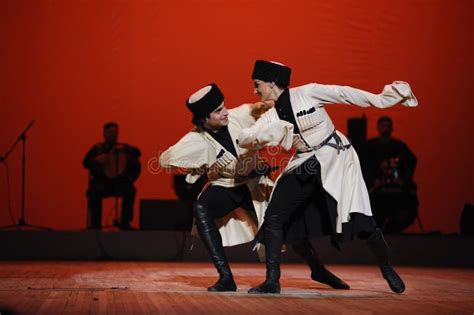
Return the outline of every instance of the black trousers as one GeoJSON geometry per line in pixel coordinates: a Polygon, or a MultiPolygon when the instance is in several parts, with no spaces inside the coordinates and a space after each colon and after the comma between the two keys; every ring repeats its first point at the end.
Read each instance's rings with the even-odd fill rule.
{"type": "Polygon", "coordinates": [[[253,204],[250,192],[246,184],[241,186],[235,187],[209,186],[201,194],[196,202],[200,204],[207,209],[209,217],[216,219],[223,217],[240,206],[246,210],[254,212],[253,204]]]}
{"type": "Polygon", "coordinates": [[[133,206],[135,201],[136,189],[131,181],[125,178],[120,178],[116,179],[103,179],[90,182],[88,192],[87,190],[88,204],[90,212],[90,222],[89,228],[97,229],[101,228],[102,208],[102,202],[103,198],[113,196],[122,198],[120,225],[127,225],[133,220],[133,206]]]}
{"type": "Polygon", "coordinates": [[[292,217],[296,216],[305,210],[309,203],[312,202],[315,196],[320,193],[319,189],[322,189],[318,183],[319,169],[313,164],[318,162],[314,159],[306,162],[296,169],[280,178],[273,192],[272,197],[265,214],[265,227],[276,230],[280,230],[292,220],[292,217]]]}
{"type": "Polygon", "coordinates": [[[333,244],[337,247],[339,242],[356,237],[366,238],[376,229],[376,224],[372,217],[356,213],[351,216],[351,221],[343,225],[343,231],[342,235],[336,235],[337,201],[324,190],[320,176],[320,166],[316,157],[312,157],[295,169],[284,175],[278,182],[273,192],[272,198],[265,214],[264,226],[274,230],[284,230],[285,243],[295,244],[310,238],[330,235],[333,244]]]}

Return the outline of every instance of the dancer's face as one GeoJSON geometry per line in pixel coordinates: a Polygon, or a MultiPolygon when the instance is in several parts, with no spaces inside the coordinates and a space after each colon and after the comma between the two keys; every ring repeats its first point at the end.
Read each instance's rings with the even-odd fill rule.
{"type": "Polygon", "coordinates": [[[273,94],[273,88],[274,84],[267,82],[259,80],[254,80],[254,94],[259,96],[261,100],[262,101],[275,100],[275,98],[273,94]]]}
{"type": "Polygon", "coordinates": [[[204,125],[207,129],[214,130],[216,130],[228,125],[228,112],[225,106],[223,101],[222,104],[212,112],[209,114],[209,118],[206,118],[206,121],[204,125]]]}

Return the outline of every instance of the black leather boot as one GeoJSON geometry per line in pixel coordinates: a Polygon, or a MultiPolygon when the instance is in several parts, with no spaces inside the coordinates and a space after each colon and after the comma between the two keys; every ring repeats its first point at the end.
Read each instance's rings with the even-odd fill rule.
{"type": "Polygon", "coordinates": [[[349,285],[326,269],[324,265],[321,262],[310,242],[307,238],[305,240],[299,243],[292,245],[293,250],[304,259],[304,260],[311,269],[311,278],[315,281],[328,285],[333,288],[338,289],[350,289],[349,285]]]}
{"type": "Polygon", "coordinates": [[[367,245],[377,259],[381,272],[384,278],[393,292],[400,293],[404,292],[405,288],[404,282],[396,272],[391,265],[388,255],[388,247],[384,239],[383,234],[381,230],[377,228],[375,231],[367,241],[367,245]]]}
{"type": "Polygon", "coordinates": [[[266,266],[266,280],[258,286],[253,288],[249,289],[248,293],[253,294],[279,294],[281,290],[279,281],[280,277],[280,263],[281,251],[283,239],[283,230],[276,230],[268,228],[265,228],[265,244],[266,266]]]}
{"type": "Polygon", "coordinates": [[[202,205],[197,203],[193,208],[193,210],[195,217],[195,222],[201,238],[204,243],[219,274],[219,279],[214,285],[208,288],[208,291],[213,292],[236,291],[237,287],[234,281],[222,244],[222,239],[213,219],[209,216],[206,208],[202,205]]]}

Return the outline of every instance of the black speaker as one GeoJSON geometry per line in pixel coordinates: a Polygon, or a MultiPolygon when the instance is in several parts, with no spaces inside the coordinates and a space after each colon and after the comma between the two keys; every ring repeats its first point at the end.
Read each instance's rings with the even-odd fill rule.
{"type": "Polygon", "coordinates": [[[348,137],[350,140],[359,157],[362,168],[364,169],[367,161],[367,119],[365,115],[360,118],[350,118],[347,123],[348,137]]]}
{"type": "Polygon", "coordinates": [[[367,140],[367,120],[365,114],[360,118],[352,118],[348,119],[347,125],[348,131],[348,137],[356,150],[361,149],[365,144],[367,140]]]}
{"type": "Polygon", "coordinates": [[[466,236],[474,236],[474,207],[472,204],[466,203],[463,208],[461,217],[460,222],[460,231],[461,235],[466,236]]]}
{"type": "Polygon", "coordinates": [[[140,230],[191,230],[193,219],[191,204],[188,202],[177,200],[141,199],[140,202],[140,230]]]}

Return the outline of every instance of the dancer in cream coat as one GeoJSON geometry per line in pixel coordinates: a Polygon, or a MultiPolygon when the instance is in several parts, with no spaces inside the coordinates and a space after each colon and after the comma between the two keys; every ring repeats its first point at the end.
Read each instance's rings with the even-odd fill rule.
{"type": "Polygon", "coordinates": [[[263,221],[264,214],[273,184],[268,175],[270,168],[259,155],[257,150],[240,148],[236,142],[238,134],[255,123],[256,119],[267,108],[264,103],[247,104],[228,110],[224,106],[224,97],[216,84],[211,84],[194,93],[187,102],[187,106],[193,114],[193,122],[197,127],[187,134],[160,156],[161,166],[168,168],[183,168],[188,171],[187,180],[191,184],[201,176],[207,176],[209,181],[193,206],[196,227],[209,253],[220,276],[216,284],[208,288],[209,291],[236,291],[236,286],[222,246],[232,246],[252,241],[263,221]]]}
{"type": "MultiPolygon", "coordinates": [[[[356,235],[368,238],[367,244],[377,258],[383,275],[393,292],[402,293],[405,288],[404,283],[389,263],[386,245],[381,231],[377,228],[373,219],[367,189],[364,182],[358,157],[347,138],[335,128],[324,107],[329,104],[350,104],[364,107],[373,106],[380,108],[386,108],[400,103],[408,107],[417,106],[417,101],[407,83],[398,81],[385,86],[381,94],[375,94],[345,86],[309,84],[288,90],[291,69],[279,63],[258,60],[255,65],[252,77],[255,87],[254,93],[259,95],[262,101],[275,101],[275,106],[264,114],[252,127],[244,130],[239,136],[239,146],[249,149],[259,149],[265,146],[281,145],[285,149],[296,148],[295,154],[278,180],[265,216],[264,227],[260,236],[264,237],[266,247],[267,269],[267,280],[257,287],[250,289],[249,293],[280,293],[280,249],[283,242],[293,244],[296,251],[307,252],[313,251],[309,238],[316,235],[330,234],[335,245],[346,236],[351,237],[356,235]]],[[[312,278],[315,271],[311,259],[306,259],[312,270],[312,278]]]]}

